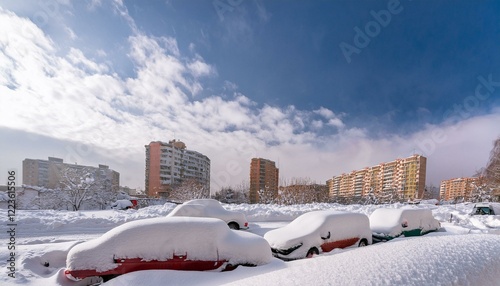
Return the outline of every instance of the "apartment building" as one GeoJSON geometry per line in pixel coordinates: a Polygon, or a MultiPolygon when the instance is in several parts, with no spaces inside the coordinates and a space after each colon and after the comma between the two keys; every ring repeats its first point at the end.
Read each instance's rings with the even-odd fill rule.
{"type": "Polygon", "coordinates": [[[250,199],[250,203],[265,203],[271,199],[277,197],[278,193],[279,171],[274,161],[269,160],[261,158],[252,158],[250,166],[250,190],[249,195],[250,199]]]}
{"type": "Polygon", "coordinates": [[[64,163],[63,159],[52,157],[48,157],[48,160],[34,159],[28,159],[23,160],[23,185],[43,187],[51,189],[55,189],[61,187],[60,183],[64,173],[65,169],[81,170],[94,173],[94,178],[98,178],[102,183],[102,188],[116,192],[119,188],[119,184],[120,174],[117,172],[109,168],[109,166],[100,164],[96,167],[64,163]]]}
{"type": "Polygon", "coordinates": [[[180,185],[184,182],[190,181],[194,181],[203,186],[206,191],[206,197],[210,196],[210,159],[206,156],[196,151],[186,149],[186,145],[181,141],[173,139],[167,143],[158,141],[152,142],[148,145],[144,145],[146,149],[145,188],[146,195],[150,197],[164,197],[168,198],[175,189],[175,187],[180,185]]]}
{"type": "Polygon", "coordinates": [[[443,180],[440,185],[440,199],[448,201],[448,200],[461,199],[465,199],[470,198],[472,193],[475,189],[475,185],[478,183],[481,178],[479,177],[463,177],[461,178],[456,178],[447,180],[443,180]]]}
{"type": "Polygon", "coordinates": [[[425,189],[426,167],[426,158],[420,155],[414,155],[407,158],[394,160],[394,161],[383,163],[370,167],[333,177],[326,182],[329,190],[329,195],[331,199],[360,199],[370,194],[382,200],[387,199],[391,197],[403,200],[422,198],[425,189]]]}

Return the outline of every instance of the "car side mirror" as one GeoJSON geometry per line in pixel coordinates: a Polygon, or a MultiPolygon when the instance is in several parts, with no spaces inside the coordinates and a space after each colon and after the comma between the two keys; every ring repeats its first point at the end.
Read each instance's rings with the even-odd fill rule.
{"type": "Polygon", "coordinates": [[[404,228],[408,227],[408,223],[405,219],[401,224],[402,227],[404,228]]]}
{"type": "Polygon", "coordinates": [[[331,237],[331,233],[329,231],[326,237],[321,236],[322,239],[325,240],[330,238],[331,237]]]}

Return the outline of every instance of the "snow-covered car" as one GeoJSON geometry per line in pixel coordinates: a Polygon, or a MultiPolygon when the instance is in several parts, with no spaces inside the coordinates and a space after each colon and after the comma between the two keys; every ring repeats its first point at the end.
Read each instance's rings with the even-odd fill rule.
{"type": "Polygon", "coordinates": [[[405,208],[399,209],[381,208],[375,210],[370,216],[370,227],[372,231],[374,242],[377,242],[390,240],[400,236],[410,237],[411,236],[419,236],[424,235],[430,232],[437,231],[441,226],[439,221],[434,218],[430,209],[425,209],[405,208]]]}
{"type": "Polygon", "coordinates": [[[137,206],[137,200],[134,200],[122,199],[114,202],[111,206],[112,209],[123,210],[125,210],[138,207],[137,206]]]}
{"type": "Polygon", "coordinates": [[[364,214],[358,213],[343,212],[330,210],[324,210],[322,211],[314,211],[303,214],[284,227],[267,232],[263,237],[269,242],[274,256],[283,260],[291,260],[304,258],[325,252],[329,252],[336,248],[345,248],[355,246],[364,246],[372,244],[372,235],[370,230],[368,217],[364,214]]]}
{"type": "Polygon", "coordinates": [[[266,240],[255,234],[230,230],[224,222],[218,219],[209,218],[162,217],[134,221],[123,224],[109,231],[98,238],[84,242],[73,247],[67,255],[65,275],[70,279],[76,281],[93,276],[101,276],[106,280],[114,276],[140,270],[161,269],[184,270],[217,270],[221,271],[233,269],[239,265],[252,266],[267,264],[272,258],[270,247],[266,240]]]}
{"type": "Polygon", "coordinates": [[[222,220],[226,222],[229,228],[238,230],[241,229],[248,229],[249,227],[248,221],[245,214],[239,212],[229,211],[223,208],[223,207],[219,201],[212,199],[196,199],[184,203],[179,205],[170,212],[167,217],[177,216],[194,217],[206,217],[217,218],[222,220]]]}
{"type": "Polygon", "coordinates": [[[471,213],[471,215],[500,215],[500,204],[498,203],[479,203],[475,204],[473,209],[471,213]]]}

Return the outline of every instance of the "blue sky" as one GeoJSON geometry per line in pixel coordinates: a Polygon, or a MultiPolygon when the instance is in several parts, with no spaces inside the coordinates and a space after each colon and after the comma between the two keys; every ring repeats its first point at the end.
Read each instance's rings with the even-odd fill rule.
{"type": "Polygon", "coordinates": [[[60,157],[90,165],[105,163],[122,174],[122,184],[137,187],[144,186],[144,145],[153,140],[167,141],[175,137],[185,141],[189,149],[200,151],[212,158],[212,191],[247,180],[250,157],[264,157],[279,162],[282,177],[308,177],[321,183],[335,175],[417,153],[428,156],[428,182],[437,185],[441,179],[471,175],[486,164],[493,140],[499,135],[500,103],[500,3],[496,1],[265,1],[239,0],[193,1],[45,1],[0,1],[2,27],[0,53],[0,146],[6,151],[2,169],[20,168],[23,158],[60,157]]]}

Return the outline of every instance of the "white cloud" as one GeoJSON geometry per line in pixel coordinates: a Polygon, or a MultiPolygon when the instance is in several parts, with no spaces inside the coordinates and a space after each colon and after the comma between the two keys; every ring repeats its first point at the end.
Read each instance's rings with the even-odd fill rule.
{"type": "Polygon", "coordinates": [[[197,59],[192,62],[188,64],[188,67],[193,76],[198,77],[207,76],[212,74],[216,74],[214,68],[204,62],[204,61],[197,59]]]}
{"type": "Polygon", "coordinates": [[[327,125],[332,126],[338,128],[343,128],[345,125],[341,119],[341,117],[336,115],[334,112],[326,108],[322,107],[318,109],[313,112],[327,119],[327,125]]]}
{"type": "Polygon", "coordinates": [[[313,120],[311,123],[312,128],[315,129],[321,129],[323,126],[323,121],[319,120],[313,120]]]}
{"type": "Polygon", "coordinates": [[[102,5],[102,0],[90,0],[87,6],[88,9],[90,10],[94,10],[98,7],[101,7],[102,5]]]}
{"type": "Polygon", "coordinates": [[[223,85],[224,90],[229,91],[234,91],[238,89],[238,85],[234,83],[227,80],[225,81],[224,82],[224,87],[223,85]]]}
{"type": "Polygon", "coordinates": [[[96,63],[90,60],[84,55],[82,51],[79,50],[74,48],[70,48],[70,50],[66,58],[70,61],[72,65],[76,66],[80,66],[83,70],[87,70],[91,73],[103,73],[108,71],[108,67],[105,65],[96,63]]]}
{"type": "Polygon", "coordinates": [[[124,5],[122,0],[114,0],[113,2],[114,12],[120,15],[128,24],[134,33],[138,33],[139,31],[133,18],[129,15],[127,7],[124,5]]]}
{"type": "Polygon", "coordinates": [[[327,119],[331,119],[336,117],[335,116],[334,112],[326,108],[322,107],[318,108],[320,109],[314,110],[314,113],[318,114],[322,116],[327,119]]]}
{"type": "Polygon", "coordinates": [[[65,30],[70,38],[73,40],[77,39],[78,38],[72,29],[68,27],[65,27],[65,30]]]}
{"type": "Polygon", "coordinates": [[[339,128],[343,128],[345,126],[343,122],[338,118],[333,118],[328,121],[328,125],[333,126],[339,128]]]}
{"type": "Polygon", "coordinates": [[[107,55],[107,53],[103,50],[101,49],[99,49],[96,51],[98,56],[101,57],[106,57],[107,55]]]}
{"type": "Polygon", "coordinates": [[[257,7],[257,13],[261,22],[265,23],[269,22],[272,15],[270,12],[265,9],[264,5],[256,1],[255,4],[257,7]]]}
{"type": "Polygon", "coordinates": [[[194,43],[190,43],[189,46],[189,51],[193,53],[195,53],[196,49],[196,45],[194,43]]]}

